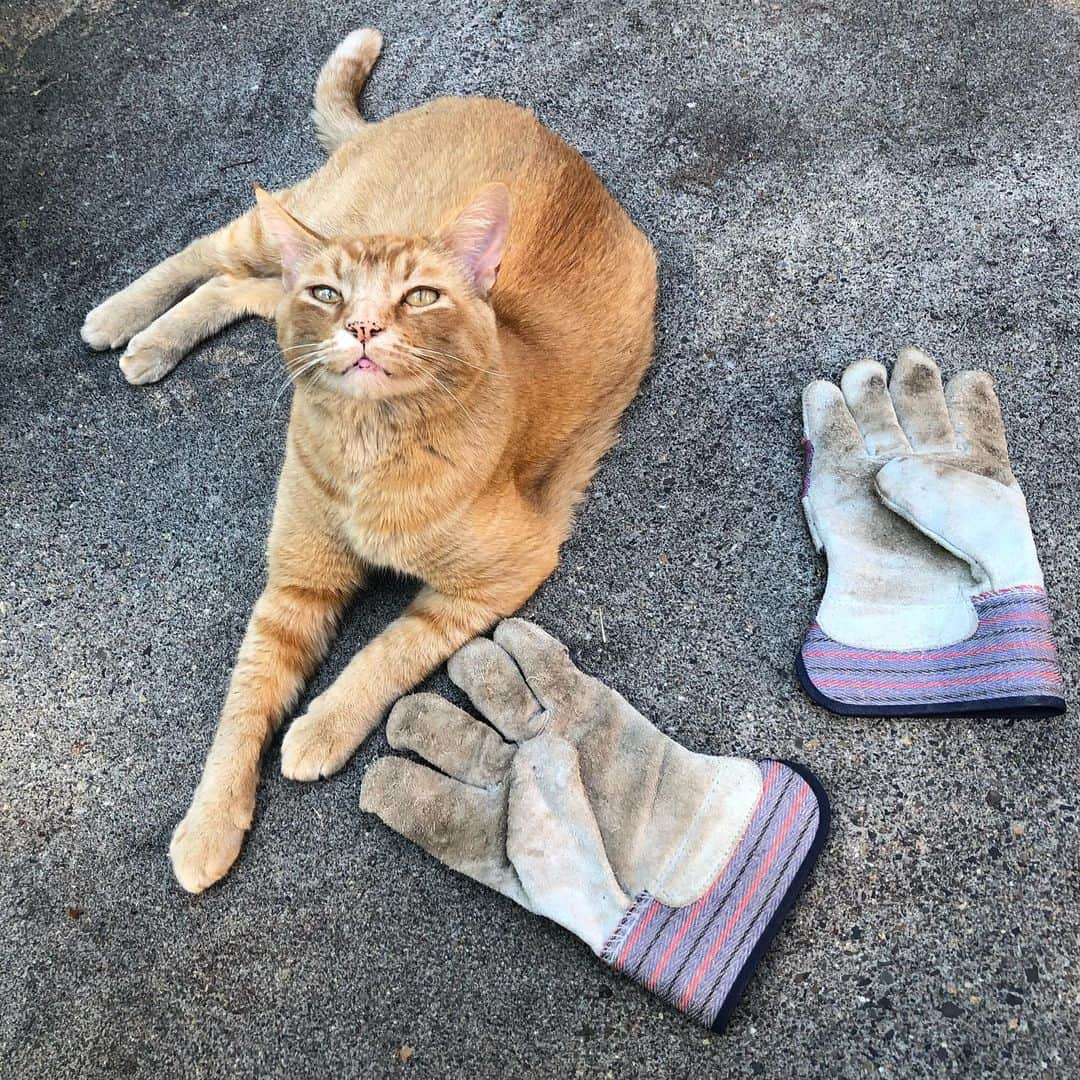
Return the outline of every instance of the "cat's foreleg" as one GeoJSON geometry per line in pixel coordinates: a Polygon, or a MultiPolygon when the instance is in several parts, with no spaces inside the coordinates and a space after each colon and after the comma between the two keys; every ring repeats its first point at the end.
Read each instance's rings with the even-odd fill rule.
{"type": "Polygon", "coordinates": [[[292,707],[328,645],[340,613],[363,577],[355,558],[327,526],[319,524],[322,510],[309,497],[295,491],[290,470],[297,467],[287,457],[269,543],[269,574],[267,586],[257,602],[244,637],[215,735],[189,810],[173,834],[170,851],[174,872],[183,888],[198,893],[225,875],[236,858],[253,815],[261,754],[286,712],[292,707]]]}
{"type": "Polygon", "coordinates": [[[357,654],[330,688],[310,703],[307,713],[293,722],[282,744],[282,771],[286,777],[311,781],[334,773],[344,765],[396,699],[416,685],[461,646],[519,608],[557,566],[559,535],[552,525],[510,490],[499,495],[493,494],[471,523],[460,522],[456,551],[446,551],[444,567],[451,567],[448,581],[425,586],[402,615],[357,654]]]}
{"type": "Polygon", "coordinates": [[[87,315],[81,331],[82,339],[94,349],[103,350],[121,347],[192,290],[220,274],[232,274],[236,276],[273,275],[280,271],[272,250],[267,249],[253,214],[248,213],[218,231],[197,239],[180,252],[166,259],[95,308],[87,315]]]}
{"type": "Polygon", "coordinates": [[[119,364],[129,384],[144,384],[158,381],[171,371],[183,357],[199,343],[238,319],[251,315],[272,319],[282,296],[281,278],[242,278],[220,275],[201,285],[132,338],[119,364]]]}
{"type": "Polygon", "coordinates": [[[359,652],[329,688],[309,704],[307,712],[290,725],[282,745],[282,773],[290,779],[310,781],[329,776],[342,768],[397,698],[411,689],[461,646],[495,624],[504,613],[481,601],[447,595],[425,587],[403,614],[359,652]]]}

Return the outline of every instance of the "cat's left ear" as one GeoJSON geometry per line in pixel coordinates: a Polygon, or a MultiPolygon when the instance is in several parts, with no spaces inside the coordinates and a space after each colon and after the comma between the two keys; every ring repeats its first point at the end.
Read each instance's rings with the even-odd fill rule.
{"type": "Polygon", "coordinates": [[[464,269],[481,297],[487,297],[494,285],[509,233],[511,200],[508,188],[499,182],[481,187],[466,208],[450,223],[442,228],[438,235],[439,242],[446,247],[464,269]]]}
{"type": "Polygon", "coordinates": [[[259,185],[254,185],[258,209],[258,220],[264,231],[275,244],[280,254],[283,281],[287,287],[292,287],[301,268],[317,251],[328,243],[327,239],[308,227],[292,215],[275,199],[259,185]]]}

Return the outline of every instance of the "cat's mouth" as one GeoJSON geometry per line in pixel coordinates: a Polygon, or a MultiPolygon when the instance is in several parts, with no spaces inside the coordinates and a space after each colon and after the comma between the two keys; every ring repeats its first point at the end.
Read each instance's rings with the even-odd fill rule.
{"type": "Polygon", "coordinates": [[[361,355],[348,366],[342,374],[347,376],[351,375],[358,376],[389,376],[387,371],[367,355],[361,355]]]}
{"type": "Polygon", "coordinates": [[[358,352],[348,351],[339,362],[343,364],[337,371],[338,376],[350,380],[364,380],[389,377],[389,371],[371,356],[365,346],[361,346],[358,352]]]}

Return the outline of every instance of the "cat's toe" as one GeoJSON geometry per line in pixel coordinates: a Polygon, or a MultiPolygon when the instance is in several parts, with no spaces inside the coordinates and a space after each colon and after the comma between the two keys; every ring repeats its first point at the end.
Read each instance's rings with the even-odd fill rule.
{"type": "Polygon", "coordinates": [[[120,367],[128,383],[135,385],[144,385],[158,381],[174,369],[180,357],[175,349],[138,334],[131,341],[120,361],[120,367]]]}
{"type": "Polygon", "coordinates": [[[245,831],[237,826],[227,815],[207,810],[194,804],[172,834],[169,853],[175,877],[181,886],[190,893],[199,893],[225,876],[239,854],[245,831]]]}
{"type": "Polygon", "coordinates": [[[124,304],[120,303],[114,297],[105,301],[88,313],[80,330],[81,339],[93,349],[98,351],[118,348],[126,344],[141,327],[130,317],[124,304]]]}
{"type": "Polygon", "coordinates": [[[355,742],[341,733],[323,716],[313,715],[311,711],[293,722],[283,739],[281,771],[286,778],[302,781],[313,781],[330,776],[339,771],[347,762],[355,749],[355,742]]]}

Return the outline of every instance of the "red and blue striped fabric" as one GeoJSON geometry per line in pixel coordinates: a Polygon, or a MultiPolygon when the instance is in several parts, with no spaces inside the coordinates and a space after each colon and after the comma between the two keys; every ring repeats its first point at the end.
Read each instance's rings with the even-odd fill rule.
{"type": "Polygon", "coordinates": [[[830,639],[816,622],[810,626],[799,654],[799,675],[812,698],[834,711],[864,715],[915,715],[980,712],[1051,716],[1064,710],[1063,685],[1052,635],[1046,590],[1036,586],[1024,586],[980,594],[973,600],[979,619],[975,634],[961,642],[934,650],[886,651],[847,646],[830,639]]]}
{"type": "Polygon", "coordinates": [[[770,942],[816,858],[828,824],[828,802],[816,781],[785,762],[762,761],[763,790],[752,819],[726,866],[698,901],[682,908],[670,908],[646,892],[640,893],[600,953],[603,959],[700,1022],[721,1031],[755,965],[770,942]]]}

